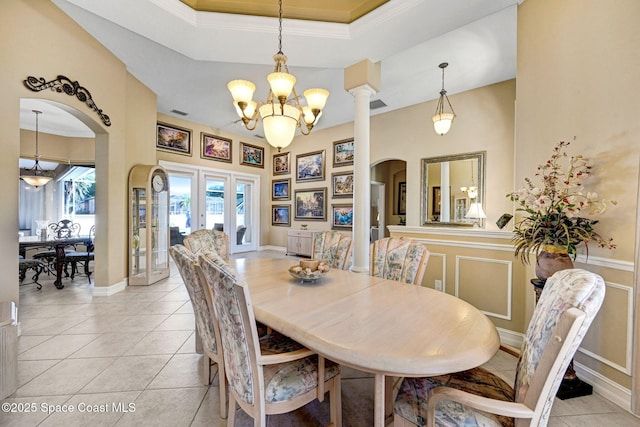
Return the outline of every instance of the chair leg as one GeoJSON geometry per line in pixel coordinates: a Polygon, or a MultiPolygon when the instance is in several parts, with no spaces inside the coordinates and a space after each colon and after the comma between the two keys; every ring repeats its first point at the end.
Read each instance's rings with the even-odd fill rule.
{"type": "Polygon", "coordinates": [[[201,360],[202,366],[201,365],[202,370],[202,374],[201,378],[203,385],[204,385],[208,386],[211,382],[211,360],[207,354],[203,354],[203,356],[201,360]]]}
{"type": "Polygon", "coordinates": [[[43,266],[42,265],[38,265],[34,268],[35,272],[35,273],[33,277],[32,278],[33,282],[37,285],[37,289],[40,290],[42,287],[42,285],[38,283],[39,276],[43,270],[43,266]]]}
{"type": "Polygon", "coordinates": [[[89,269],[89,261],[88,259],[85,263],[84,267],[85,273],[88,279],[89,284],[91,284],[91,276],[92,272],[89,269]]]}
{"type": "Polygon", "coordinates": [[[332,425],[336,427],[342,427],[342,414],[341,391],[341,380],[340,376],[333,378],[333,386],[329,389],[330,411],[330,420],[332,425]]]}
{"type": "Polygon", "coordinates": [[[235,427],[236,402],[235,398],[233,394],[234,393],[229,393],[229,403],[228,412],[227,423],[227,427],[235,427]]]}
{"type": "Polygon", "coordinates": [[[218,371],[219,391],[220,397],[219,395],[220,401],[220,415],[222,419],[227,418],[228,414],[227,413],[227,381],[224,367],[224,363],[217,363],[218,371]]]}

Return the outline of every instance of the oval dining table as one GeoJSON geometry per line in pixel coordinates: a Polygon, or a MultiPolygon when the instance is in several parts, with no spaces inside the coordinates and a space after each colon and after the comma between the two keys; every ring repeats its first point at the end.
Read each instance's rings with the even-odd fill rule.
{"type": "Polygon", "coordinates": [[[375,374],[374,426],[381,427],[391,414],[392,377],[431,376],[467,370],[485,363],[497,352],[500,343],[496,328],[488,318],[475,307],[456,297],[424,287],[342,270],[330,270],[325,276],[314,282],[302,282],[289,274],[288,269],[297,262],[290,259],[262,258],[240,258],[229,261],[242,281],[246,282],[249,288],[255,316],[257,320],[290,337],[327,358],[346,366],[375,374]]]}

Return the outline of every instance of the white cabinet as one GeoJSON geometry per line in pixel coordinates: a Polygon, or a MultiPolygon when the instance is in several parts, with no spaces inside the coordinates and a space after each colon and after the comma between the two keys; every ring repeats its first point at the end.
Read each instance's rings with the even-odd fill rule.
{"type": "Polygon", "coordinates": [[[312,255],[312,251],[313,237],[316,233],[311,231],[299,230],[289,230],[287,233],[287,254],[293,254],[311,257],[312,255]]]}

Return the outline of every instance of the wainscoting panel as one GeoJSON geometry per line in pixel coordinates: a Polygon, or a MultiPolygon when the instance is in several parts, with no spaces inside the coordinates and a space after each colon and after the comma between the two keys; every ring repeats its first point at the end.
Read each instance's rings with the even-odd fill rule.
{"type": "Polygon", "coordinates": [[[633,338],[631,325],[633,321],[633,293],[631,288],[614,283],[606,282],[606,296],[600,311],[594,320],[578,351],[631,376],[632,342],[633,338]],[[597,353],[592,349],[599,349],[597,353]]]}
{"type": "Polygon", "coordinates": [[[511,321],[512,311],[512,269],[513,263],[509,261],[465,256],[456,256],[455,275],[455,295],[473,305],[489,316],[511,321]],[[486,297],[491,294],[491,298],[486,297]]]}
{"type": "Polygon", "coordinates": [[[436,253],[430,252],[429,258],[423,279],[422,286],[435,289],[435,281],[438,280],[442,282],[442,291],[446,293],[446,281],[447,283],[446,267],[447,255],[443,253],[436,253]]]}

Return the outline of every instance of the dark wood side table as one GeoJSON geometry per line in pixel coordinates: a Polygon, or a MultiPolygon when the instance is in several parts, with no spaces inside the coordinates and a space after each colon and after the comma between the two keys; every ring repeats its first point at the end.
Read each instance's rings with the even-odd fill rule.
{"type": "MultiPolygon", "coordinates": [[[[566,371],[556,396],[562,400],[578,397],[590,395],[593,393],[593,387],[578,378],[574,369],[573,359],[572,359],[566,371]]],[[[536,296],[535,300],[537,305],[537,303],[543,290],[546,282],[547,281],[535,278],[536,279],[531,279],[531,283],[534,287],[536,296]]]]}

